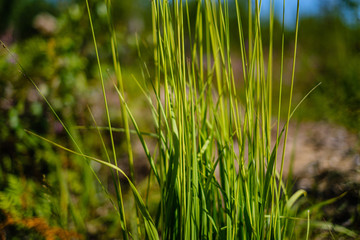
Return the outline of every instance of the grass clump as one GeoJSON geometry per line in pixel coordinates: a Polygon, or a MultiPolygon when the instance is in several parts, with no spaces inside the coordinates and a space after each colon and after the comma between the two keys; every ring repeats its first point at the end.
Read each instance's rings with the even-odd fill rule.
{"type": "MultiPolygon", "coordinates": [[[[280,114],[277,120],[276,142],[272,143],[271,130],[274,124],[271,117],[272,107],[272,47],[273,1],[270,1],[270,41],[267,65],[265,64],[264,49],[261,34],[260,9],[261,1],[248,2],[248,39],[245,38],[241,5],[235,0],[243,78],[234,77],[230,45],[230,36],[232,32],[229,23],[230,10],[228,1],[197,1],[197,12],[195,22],[190,22],[188,2],[171,1],[152,1],[155,64],[156,68],[154,90],[157,99],[153,106],[159,142],[156,166],[153,171],[161,190],[160,214],[158,219],[160,232],[165,239],[283,239],[291,237],[293,229],[293,204],[305,191],[299,191],[291,197],[283,181],[284,151],[279,150],[280,141],[286,142],[290,117],[297,41],[295,40],[293,71],[291,82],[290,102],[285,126],[280,129],[280,114]],[[239,91],[244,93],[245,101],[241,103],[239,91]],[[243,88],[238,90],[239,82],[243,80],[243,88]]],[[[280,95],[278,111],[281,112],[282,78],[281,74],[280,85],[280,95]]],[[[297,23],[295,39],[297,39],[298,25],[297,23]]],[[[285,40],[282,34],[282,45],[285,40]]],[[[283,62],[280,71],[283,72],[283,62]]]]}
{"type": "MultiPolygon", "coordinates": [[[[144,78],[150,82],[152,91],[148,91],[145,83],[141,88],[149,100],[156,126],[158,145],[154,155],[151,155],[120,90],[118,92],[143,146],[149,161],[153,176],[161,191],[161,198],[158,212],[153,221],[164,239],[282,239],[291,237],[294,223],[292,207],[294,203],[305,191],[300,191],[290,197],[283,181],[284,150],[278,151],[280,141],[286,142],[291,111],[291,104],[289,106],[286,125],[280,129],[280,116],[277,120],[276,142],[272,144],[271,131],[273,124],[271,116],[272,107],[272,28],[274,11],[272,0],[270,11],[270,42],[267,66],[265,62],[261,35],[260,6],[261,2],[255,1],[255,7],[248,1],[248,39],[244,39],[242,6],[235,0],[243,78],[234,77],[230,48],[229,1],[196,1],[196,19],[189,19],[189,1],[152,1],[152,12],[155,72],[153,77],[144,67],[144,78]],[[241,103],[239,91],[243,91],[246,100],[241,103]],[[277,167],[278,152],[282,152],[280,166],[277,167]],[[243,89],[238,89],[239,81],[243,81],[243,89]]],[[[293,86],[297,41],[295,43],[293,70],[291,85],[291,95],[293,86]]],[[[281,99],[282,75],[280,85],[279,113],[281,110],[281,99]]]]}
{"type": "MultiPolygon", "coordinates": [[[[151,0],[154,53],[154,69],[148,69],[145,63],[142,69],[143,81],[135,80],[148,101],[155,124],[155,133],[151,134],[157,141],[157,148],[152,151],[148,146],[125,98],[126,83],[122,78],[117,48],[116,34],[111,22],[111,1],[106,1],[108,12],[114,68],[117,81],[115,88],[120,98],[122,120],[126,138],[130,169],[129,177],[119,168],[104,83],[101,64],[97,48],[90,7],[86,0],[97,57],[106,112],[112,154],[106,152],[107,161],[85,155],[79,147],[74,151],[50,142],[57,146],[88,159],[99,162],[113,169],[113,179],[116,191],[115,207],[119,214],[124,239],[253,239],[291,239],[296,219],[294,204],[305,192],[301,190],[292,195],[283,179],[284,155],[289,123],[292,113],[291,104],[294,79],[298,26],[297,20],[290,94],[286,122],[280,127],[280,114],[282,107],[282,73],[280,78],[278,106],[273,106],[273,81],[273,43],[274,1],[270,0],[269,39],[268,53],[266,55],[262,36],[260,16],[261,1],[247,1],[248,12],[244,16],[242,8],[247,4],[227,1],[195,0],[196,18],[190,18],[189,1],[151,0]],[[131,132],[136,132],[150,165],[149,186],[156,183],[161,195],[156,214],[150,213],[148,205],[143,199],[136,186],[131,141],[131,132]],[[134,230],[128,227],[124,207],[124,202],[118,174],[124,175],[128,181],[136,203],[137,226],[134,230]],[[234,30],[229,25],[230,14],[237,14],[237,33],[241,59],[241,75],[235,77],[230,40],[234,30]],[[278,118],[273,120],[271,114],[273,108],[278,108],[278,118]],[[244,20],[246,16],[248,32],[244,32],[244,20]],[[272,128],[276,128],[276,136],[272,137],[272,128]],[[283,149],[278,148],[283,140],[283,149]]],[[[283,23],[282,40],[282,57],[284,54],[284,27],[283,23]]],[[[106,150],[102,135],[99,130],[100,140],[106,150]]],[[[281,59],[281,74],[284,65],[281,59]]]]}

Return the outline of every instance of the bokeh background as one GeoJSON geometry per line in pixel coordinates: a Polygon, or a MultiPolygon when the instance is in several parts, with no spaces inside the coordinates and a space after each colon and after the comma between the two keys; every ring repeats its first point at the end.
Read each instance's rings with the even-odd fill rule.
{"type": "MultiPolygon", "coordinates": [[[[108,169],[82,159],[55,148],[45,141],[28,134],[25,130],[29,130],[70,148],[74,148],[66,133],[28,78],[34,81],[75,137],[88,155],[104,156],[96,131],[87,128],[94,125],[88,110],[90,108],[99,127],[105,125],[105,117],[95,54],[85,2],[81,0],[0,0],[0,38],[10,50],[1,47],[0,54],[0,239],[50,239],[49,236],[58,236],[60,240],[69,237],[91,239],[114,239],[119,237],[118,216],[89,167],[96,171],[106,189],[112,194],[111,174],[108,169]]],[[[317,238],[352,239],[345,231],[360,229],[360,145],[360,0],[300,0],[300,23],[294,103],[299,102],[317,83],[322,83],[304,102],[295,114],[290,131],[288,159],[293,169],[287,173],[295,188],[304,188],[309,194],[299,206],[305,208],[313,205],[312,218],[333,224],[330,228],[321,224],[313,231],[317,238]]],[[[119,47],[119,54],[129,104],[143,129],[152,131],[149,112],[133,79],[142,77],[139,65],[146,63],[151,72],[153,60],[150,0],[119,0],[113,2],[113,14],[119,47]]],[[[122,127],[118,98],[112,87],[114,79],[105,1],[90,0],[100,54],[106,78],[111,116],[115,127],[122,127]]],[[[285,81],[290,81],[294,40],[296,1],[286,0],[285,17],[285,81]]],[[[275,69],[280,69],[282,1],[276,1],[276,18],[274,34],[275,69]]],[[[137,180],[140,189],[147,184],[141,180],[150,172],[140,147],[135,149],[137,180]]],[[[128,170],[124,134],[120,132],[115,134],[116,144],[119,148],[118,157],[122,168],[128,170]]],[[[268,4],[263,0],[263,34],[266,44],[268,4]]],[[[233,57],[234,65],[240,64],[237,42],[234,35],[233,57]]],[[[134,203],[129,196],[125,209],[131,209],[134,203]]],[[[274,72],[274,80],[279,79],[279,70],[274,72]]],[[[289,85],[285,85],[285,103],[289,85]]],[[[236,27],[235,15],[231,24],[236,27]]],[[[158,197],[154,190],[153,201],[158,197]]]]}

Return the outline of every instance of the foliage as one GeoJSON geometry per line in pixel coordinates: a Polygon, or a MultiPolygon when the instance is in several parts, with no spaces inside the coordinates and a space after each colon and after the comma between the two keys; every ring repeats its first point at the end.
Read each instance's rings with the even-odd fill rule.
{"type": "MultiPolygon", "coordinates": [[[[0,113],[1,130],[0,139],[0,185],[2,201],[1,209],[5,209],[14,216],[20,219],[36,217],[40,217],[52,225],[59,226],[65,229],[74,229],[78,232],[88,232],[88,225],[84,224],[85,220],[99,217],[95,210],[104,200],[96,195],[98,187],[86,162],[80,161],[75,158],[55,151],[49,146],[25,133],[24,129],[31,129],[45,136],[52,136],[57,135],[59,140],[66,144],[63,128],[48,111],[44,102],[28,80],[29,76],[33,76],[42,94],[50,98],[54,108],[66,122],[71,122],[75,125],[84,124],[87,120],[84,114],[86,108],[85,101],[93,95],[93,91],[89,91],[91,85],[92,73],[87,70],[92,67],[91,52],[85,50],[88,44],[83,35],[89,33],[82,25],[87,24],[86,19],[82,18],[81,5],[73,5],[56,20],[56,29],[50,34],[42,35],[38,34],[27,38],[18,38],[17,44],[12,45],[10,54],[2,44],[0,52],[0,82],[1,86],[0,113]],[[17,189],[21,192],[13,192],[14,183],[25,184],[17,189]],[[21,201],[26,205],[26,209],[19,207],[18,203],[8,199],[21,201]],[[48,192],[42,191],[44,185],[48,192]],[[28,194],[23,193],[24,188],[28,194]],[[41,201],[47,197],[46,202],[41,201]]],[[[115,221],[113,215],[109,214],[106,218],[108,226],[115,221]]],[[[95,222],[97,231],[103,231],[104,226],[95,222]]],[[[90,138],[85,141],[89,146],[95,142],[90,138]]],[[[113,231],[107,235],[112,236],[113,231]]],[[[81,133],[77,138],[82,138],[81,133]]]]}
{"type": "Polygon", "coordinates": [[[360,116],[359,108],[360,104],[360,97],[358,89],[360,88],[360,70],[358,66],[360,46],[357,39],[360,37],[359,26],[352,27],[347,25],[336,16],[327,15],[321,18],[314,19],[312,18],[305,19],[300,23],[302,24],[300,36],[300,50],[299,63],[300,67],[297,76],[301,79],[300,92],[304,92],[306,88],[318,82],[322,82],[322,86],[318,90],[317,94],[310,96],[309,101],[303,108],[303,118],[312,119],[328,121],[344,125],[349,128],[358,132],[360,124],[359,120],[360,116]],[[327,27],[331,25],[332,30],[328,32],[327,27]]]}

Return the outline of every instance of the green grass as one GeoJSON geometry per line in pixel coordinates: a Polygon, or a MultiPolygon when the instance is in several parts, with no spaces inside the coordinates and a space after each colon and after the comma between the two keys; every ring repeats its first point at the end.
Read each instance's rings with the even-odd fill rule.
{"type": "MultiPolygon", "coordinates": [[[[176,0],[170,1],[155,0],[151,1],[154,55],[154,69],[148,69],[146,63],[142,67],[143,79],[128,79],[137,82],[151,109],[154,123],[154,133],[149,134],[157,141],[157,149],[150,150],[125,97],[126,83],[122,78],[115,31],[112,26],[110,1],[106,1],[108,12],[114,68],[117,81],[114,86],[119,96],[123,129],[125,133],[130,170],[129,177],[118,165],[112,125],[96,38],[92,22],[91,8],[86,1],[98,64],[107,122],[106,131],[111,143],[111,153],[107,152],[101,129],[93,120],[108,159],[102,160],[85,154],[52,108],[78,149],[74,151],[35,134],[39,138],[72,153],[102,164],[112,169],[116,195],[114,206],[118,210],[123,239],[290,239],[294,237],[295,222],[309,220],[296,218],[295,201],[306,193],[301,190],[292,195],[283,179],[284,158],[289,122],[293,113],[291,101],[293,92],[298,28],[298,19],[296,23],[294,52],[290,92],[286,122],[281,127],[280,114],[282,110],[283,57],[281,61],[280,86],[273,86],[273,44],[274,2],[270,0],[269,46],[263,46],[260,17],[260,2],[255,1],[255,6],[251,6],[252,1],[248,1],[248,12],[247,16],[241,16],[243,6],[235,0],[235,9],[230,9],[228,1],[196,0],[196,19],[189,18],[189,2],[176,0]],[[152,184],[156,184],[161,196],[155,213],[149,211],[148,202],[143,200],[135,181],[134,163],[130,134],[135,132],[142,146],[151,168],[148,189],[152,189],[152,184]],[[124,209],[124,199],[119,179],[120,174],[126,177],[136,203],[136,228],[131,228],[124,209]],[[242,65],[242,76],[234,76],[230,39],[232,34],[237,35],[242,65]],[[237,34],[230,26],[229,21],[231,10],[237,15],[237,34]],[[276,120],[271,117],[272,108],[277,108],[279,114],[276,120]],[[273,88],[279,88],[279,99],[274,101],[273,88]],[[243,21],[248,15],[248,32],[244,32],[243,21]],[[276,136],[271,136],[275,126],[276,136]],[[273,106],[273,102],[279,102],[279,106],[273,106]],[[283,140],[283,149],[278,149],[283,140]],[[242,102],[240,95],[246,96],[242,102]]],[[[284,27],[282,33],[282,57],[284,54],[284,27]]]]}
{"type": "MultiPolygon", "coordinates": [[[[252,7],[249,0],[249,39],[244,37],[240,7],[236,0],[236,9],[243,75],[241,80],[234,77],[231,59],[229,15],[229,2],[197,1],[197,15],[195,22],[189,23],[188,3],[159,1],[152,1],[154,40],[155,80],[153,89],[157,101],[152,104],[159,138],[156,167],[153,172],[161,189],[162,197],[160,202],[159,229],[164,239],[283,239],[291,236],[293,223],[291,207],[296,199],[302,195],[302,190],[290,198],[283,182],[284,151],[278,151],[279,141],[286,142],[291,111],[291,104],[289,104],[286,125],[280,129],[280,114],[277,121],[276,144],[271,143],[271,130],[273,123],[271,118],[272,100],[272,41],[270,40],[268,65],[265,64],[260,25],[259,2],[255,2],[255,13],[251,11],[252,7]],[[239,100],[237,85],[238,81],[244,81],[245,102],[239,100]],[[282,152],[280,166],[277,165],[278,152],[282,152]],[[185,40],[190,41],[190,50],[185,45],[185,40]],[[189,26],[183,25],[186,17],[189,26]],[[208,68],[204,69],[204,59],[208,68]],[[248,41],[248,49],[244,46],[248,41]]],[[[295,40],[294,58],[289,102],[291,103],[294,77],[297,40],[295,40]]],[[[271,8],[270,35],[272,35],[273,9],[271,8]]],[[[281,102],[282,76],[280,82],[280,104],[281,102]]],[[[297,23],[295,39],[297,39],[298,25],[297,23]]],[[[281,41],[284,46],[284,33],[281,41]]],[[[153,165],[153,158],[148,159],[153,165]]],[[[277,107],[281,112],[281,104],[277,107]]],[[[283,72],[283,62],[280,71],[283,72]]]]}

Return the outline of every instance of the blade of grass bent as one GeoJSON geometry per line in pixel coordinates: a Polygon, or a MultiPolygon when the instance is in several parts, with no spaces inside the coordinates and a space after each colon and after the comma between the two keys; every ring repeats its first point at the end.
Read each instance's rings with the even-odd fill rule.
{"type": "Polygon", "coordinates": [[[115,170],[124,176],[127,180],[133,193],[138,207],[142,214],[145,225],[146,230],[150,239],[157,240],[159,239],[157,231],[155,227],[152,219],[143,201],[141,196],[137,190],[135,186],[125,172],[117,166],[113,164],[94,157],[90,156],[84,154],[65,147],[48,139],[41,136],[37,134],[27,130],[25,130],[26,132],[47,142],[63,150],[76,155],[81,156],[87,159],[94,161],[111,168],[115,170]]]}
{"type": "MultiPolygon", "coordinates": [[[[112,125],[111,123],[107,100],[106,96],[105,87],[102,71],[101,66],[96,39],[92,19],[92,17],[88,0],[86,0],[86,4],[89,20],[94,45],[99,73],[101,81],[101,84],[104,102],[106,113],[107,120],[109,128],[110,139],[112,148],[113,156],[113,160],[116,166],[117,166],[117,159],[114,141],[112,129],[112,125]]],[[[118,176],[118,172],[116,172],[117,176],[117,185],[116,183],[117,191],[117,198],[119,206],[120,215],[120,219],[122,222],[123,227],[123,231],[122,231],[124,239],[128,239],[128,238],[125,214],[123,203],[122,193],[121,191],[120,180],[118,176]]]]}

